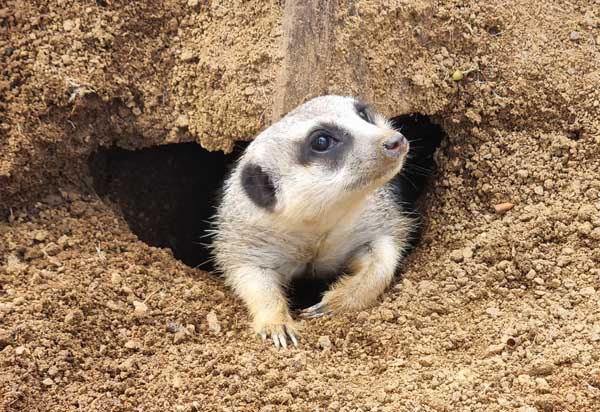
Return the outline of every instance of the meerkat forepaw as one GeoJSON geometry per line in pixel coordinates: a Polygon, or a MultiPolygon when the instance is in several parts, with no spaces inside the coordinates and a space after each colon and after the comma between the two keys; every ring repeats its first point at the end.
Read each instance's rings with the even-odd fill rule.
{"type": "Polygon", "coordinates": [[[299,312],[299,316],[303,318],[316,318],[331,314],[334,312],[324,301],[322,301],[314,305],[304,309],[299,312]]]}
{"type": "Polygon", "coordinates": [[[377,299],[377,294],[367,294],[355,293],[353,288],[349,287],[347,282],[342,281],[338,286],[326,292],[319,303],[303,310],[298,315],[303,318],[316,318],[328,315],[363,310],[373,305],[377,299]]]}
{"type": "Polygon", "coordinates": [[[298,334],[297,327],[291,323],[285,323],[283,324],[274,324],[264,325],[258,328],[258,334],[263,340],[267,340],[270,336],[276,348],[282,347],[287,349],[287,339],[289,338],[292,344],[296,347],[298,346],[298,334]]]}

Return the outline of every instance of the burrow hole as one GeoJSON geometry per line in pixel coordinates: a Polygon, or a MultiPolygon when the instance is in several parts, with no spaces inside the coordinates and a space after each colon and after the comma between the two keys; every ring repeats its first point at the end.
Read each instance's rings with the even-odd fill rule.
{"type": "MultiPolygon", "coordinates": [[[[218,202],[221,186],[229,171],[248,143],[238,143],[233,153],[211,152],[205,150],[195,143],[180,143],[138,150],[127,150],[115,147],[101,148],[90,156],[89,164],[95,190],[108,203],[119,208],[133,233],[142,241],[153,246],[171,249],[175,257],[190,266],[212,271],[209,251],[206,245],[211,239],[205,235],[218,202]]],[[[445,136],[444,130],[425,115],[411,114],[392,118],[394,127],[401,131],[412,143],[407,162],[402,172],[401,189],[406,207],[409,211],[420,214],[423,195],[435,171],[434,153],[445,136]]],[[[296,281],[290,289],[293,306],[302,307],[316,303],[328,285],[312,278],[296,281]]],[[[413,248],[417,243],[420,235],[419,231],[413,235],[413,248]]]]}

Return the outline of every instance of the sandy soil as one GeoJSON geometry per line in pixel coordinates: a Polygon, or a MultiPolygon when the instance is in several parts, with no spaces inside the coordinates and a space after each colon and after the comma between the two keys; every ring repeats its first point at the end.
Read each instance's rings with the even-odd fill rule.
{"type": "Polygon", "coordinates": [[[324,22],[324,31],[297,33],[290,26],[293,2],[173,0],[140,2],[107,0],[90,1],[3,1],[0,10],[0,409],[8,411],[164,411],[329,410],[352,411],[598,411],[600,400],[600,2],[563,0],[445,1],[435,5],[421,0],[379,2],[372,0],[328,2],[328,12],[316,17],[324,22]],[[312,95],[326,92],[355,94],[373,102],[388,116],[417,111],[429,115],[445,128],[449,136],[437,154],[438,171],[426,199],[428,220],[423,239],[406,264],[401,278],[376,309],[306,322],[301,347],[280,352],[250,335],[245,310],[217,278],[179,262],[169,250],[148,246],[132,233],[119,206],[95,192],[88,156],[101,145],[132,149],[194,140],[211,150],[231,150],[235,140],[248,140],[282,111],[312,95]],[[316,80],[294,89],[290,70],[320,61],[310,74],[316,80]],[[306,60],[288,44],[291,38],[314,40],[315,35],[330,47],[302,48],[306,60]],[[506,201],[515,204],[507,213],[496,212],[493,206],[506,201]],[[456,69],[465,73],[461,81],[451,79],[456,69]]]}

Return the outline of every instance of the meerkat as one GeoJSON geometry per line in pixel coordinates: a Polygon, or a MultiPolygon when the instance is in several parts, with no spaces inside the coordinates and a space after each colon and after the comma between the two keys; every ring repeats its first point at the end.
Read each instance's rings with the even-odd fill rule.
{"type": "Polygon", "coordinates": [[[243,301],[251,315],[254,331],[264,339],[271,338],[276,347],[287,347],[289,341],[298,346],[299,324],[292,316],[286,296],[286,288],[295,277],[340,275],[318,304],[299,311],[300,318],[311,318],[337,313],[362,310],[374,305],[392,281],[402,256],[408,245],[410,233],[416,222],[404,212],[394,183],[405,161],[410,143],[387,119],[364,103],[350,97],[329,95],[314,98],[295,109],[262,132],[251,142],[238,160],[224,184],[222,200],[215,213],[212,249],[217,269],[223,273],[226,282],[243,301]]]}

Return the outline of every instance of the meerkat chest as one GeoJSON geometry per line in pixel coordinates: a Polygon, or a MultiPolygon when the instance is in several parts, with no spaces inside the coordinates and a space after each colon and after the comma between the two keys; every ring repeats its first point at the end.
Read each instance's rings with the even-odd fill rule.
{"type": "Polygon", "coordinates": [[[334,272],[341,270],[358,250],[365,244],[372,240],[374,234],[355,226],[346,225],[338,227],[316,238],[306,250],[305,261],[312,268],[315,275],[328,275],[334,272]]]}

